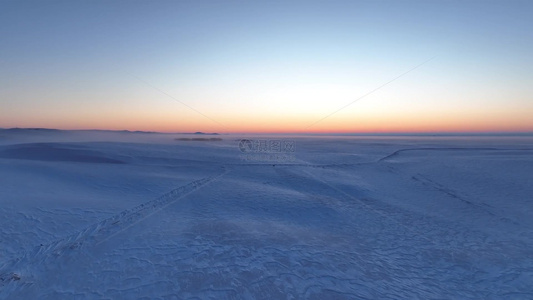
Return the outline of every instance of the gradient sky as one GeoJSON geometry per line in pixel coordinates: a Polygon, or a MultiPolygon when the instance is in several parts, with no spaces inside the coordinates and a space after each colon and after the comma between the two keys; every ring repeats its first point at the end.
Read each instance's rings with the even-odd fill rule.
{"type": "Polygon", "coordinates": [[[43,1],[0,1],[0,127],[41,127],[71,129],[119,129],[179,132],[194,131],[223,132],[330,132],[533,131],[533,1],[43,1]],[[432,57],[434,59],[316,124],[310,125],[432,57]]]}

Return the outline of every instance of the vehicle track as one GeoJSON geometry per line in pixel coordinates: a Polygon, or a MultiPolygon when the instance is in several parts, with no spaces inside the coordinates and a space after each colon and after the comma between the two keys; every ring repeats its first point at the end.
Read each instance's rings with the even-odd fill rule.
{"type": "Polygon", "coordinates": [[[504,148],[482,147],[426,147],[422,148],[409,148],[401,149],[397,150],[390,154],[383,157],[375,162],[381,162],[398,155],[403,152],[412,151],[532,151],[533,149],[529,148],[504,148]]]}
{"type": "Polygon", "coordinates": [[[26,274],[32,274],[32,266],[42,265],[44,263],[53,263],[59,259],[65,253],[97,245],[112,238],[119,233],[133,226],[144,219],[160,211],[167,206],[188,195],[202,188],[230,172],[230,170],[224,168],[224,171],[215,176],[202,178],[191,182],[175,189],[154,199],[122,212],[111,217],[89,226],[79,232],[45,245],[42,244],[26,252],[21,257],[4,262],[0,267],[0,299],[3,293],[2,288],[11,283],[19,282],[32,284],[24,280],[26,278],[17,272],[23,271],[26,274]]]}

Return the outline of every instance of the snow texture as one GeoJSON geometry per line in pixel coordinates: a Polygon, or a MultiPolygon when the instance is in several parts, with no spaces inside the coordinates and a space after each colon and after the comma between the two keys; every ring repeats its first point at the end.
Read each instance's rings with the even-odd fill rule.
{"type": "Polygon", "coordinates": [[[95,131],[0,130],[0,299],[462,299],[533,299],[533,137],[486,136],[482,137],[356,137],[250,136],[220,135],[215,139],[190,139],[189,135],[95,131]],[[252,140],[287,140],[294,144],[293,159],[285,160],[277,156],[269,160],[244,160],[238,144],[241,138],[252,140]]]}

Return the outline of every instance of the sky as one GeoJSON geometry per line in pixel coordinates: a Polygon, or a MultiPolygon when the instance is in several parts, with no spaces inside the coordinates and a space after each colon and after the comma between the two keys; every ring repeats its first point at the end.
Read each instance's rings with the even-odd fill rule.
{"type": "Polygon", "coordinates": [[[138,130],[172,132],[354,132],[533,132],[533,1],[170,1],[0,1],[0,127],[38,127],[68,129],[138,130]]]}

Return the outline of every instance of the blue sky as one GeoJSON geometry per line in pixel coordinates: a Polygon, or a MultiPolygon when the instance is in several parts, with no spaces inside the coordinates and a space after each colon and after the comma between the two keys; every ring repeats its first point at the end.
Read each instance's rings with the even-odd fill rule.
{"type": "Polygon", "coordinates": [[[533,130],[533,125],[528,116],[533,113],[532,84],[533,74],[532,1],[145,1],[1,1],[0,7],[0,126],[119,129],[177,131],[190,130],[229,131],[302,131],[308,125],[428,59],[436,57],[426,64],[309,129],[319,131],[424,131],[533,130]],[[201,114],[180,103],[176,99],[201,112],[201,114]]]}

